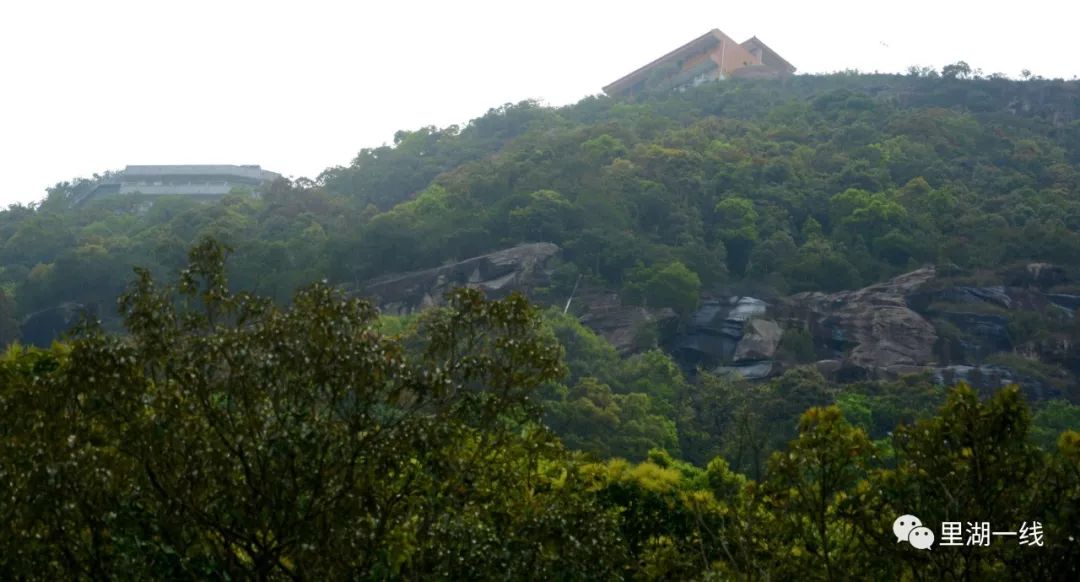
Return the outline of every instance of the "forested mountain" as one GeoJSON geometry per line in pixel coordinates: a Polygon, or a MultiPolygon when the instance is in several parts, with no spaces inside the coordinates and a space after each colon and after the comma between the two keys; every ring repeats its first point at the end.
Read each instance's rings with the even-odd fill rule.
{"type": "MultiPolygon", "coordinates": [[[[180,268],[185,248],[209,235],[234,247],[233,285],[286,302],[297,287],[320,278],[366,295],[370,282],[397,273],[446,265],[523,243],[554,243],[559,249],[545,280],[525,289],[534,301],[561,305],[578,288],[574,313],[624,352],[657,346],[674,355],[682,369],[731,367],[734,347],[713,347],[705,336],[727,333],[706,321],[732,296],[749,296],[770,303],[769,317],[783,336],[778,354],[742,367],[744,376],[776,376],[784,365],[837,360],[843,370],[830,376],[876,377],[924,368],[939,378],[968,378],[973,365],[985,385],[1013,379],[1041,397],[1080,399],[1072,390],[1080,369],[1073,312],[1080,306],[1080,198],[1080,83],[1057,80],[978,78],[956,66],[904,76],[842,74],[771,81],[718,83],[632,102],[593,96],[559,109],[528,102],[500,107],[465,125],[398,132],[393,145],[362,150],[350,166],[327,169],[316,181],[278,182],[260,197],[241,192],[209,205],[186,199],[155,199],[151,206],[137,196],[117,197],[75,209],[67,202],[80,183],[58,185],[40,205],[11,207],[0,215],[0,341],[9,341],[22,323],[22,341],[46,346],[85,307],[116,329],[115,300],[136,264],[160,276],[180,268]],[[896,321],[874,324],[873,300],[842,314],[828,310],[829,302],[791,294],[859,289],[928,266],[937,268],[931,282],[893,297],[919,313],[896,321]],[[618,305],[649,308],[639,316],[594,316],[603,293],[615,293],[618,305]],[[884,345],[858,347],[851,336],[882,336],[881,326],[900,329],[884,345]],[[858,349],[874,351],[873,358],[850,358],[858,349]],[[893,344],[906,345],[900,358],[889,355],[893,344]]],[[[828,299],[835,305],[851,299],[840,293],[828,299]]]]}
{"type": "Polygon", "coordinates": [[[0,415],[15,420],[0,429],[0,472],[16,495],[0,495],[0,575],[99,576],[121,569],[146,576],[199,577],[215,571],[239,577],[821,578],[1007,577],[1022,569],[1048,577],[1076,577],[1080,490],[1080,352],[1080,82],[965,77],[954,68],[944,74],[796,76],[782,81],[729,81],[631,102],[594,96],[558,109],[530,102],[502,106],[463,126],[398,132],[393,145],[362,150],[348,167],[329,168],[317,180],[278,181],[261,193],[238,191],[215,203],[124,195],[72,207],[79,181],[56,185],[42,203],[0,211],[0,345],[19,339],[42,349],[12,348],[0,362],[0,415]],[[989,520],[1006,529],[1037,520],[1046,528],[1047,548],[1005,543],[921,553],[891,536],[893,517],[916,512],[927,523],[989,520]],[[84,323],[66,342],[48,345],[84,309],[105,324],[84,323]],[[491,292],[450,291],[459,282],[491,292]],[[154,284],[181,272],[174,288],[154,284]]]}
{"type": "Polygon", "coordinates": [[[1080,160],[1080,85],[1074,82],[847,75],[796,77],[784,82],[718,83],[637,103],[592,97],[568,107],[548,108],[529,102],[498,108],[464,126],[398,132],[394,145],[362,150],[350,167],[328,169],[316,182],[280,183],[260,200],[239,195],[208,206],[184,200],[159,201],[145,211],[134,198],[118,198],[76,210],[65,204],[72,185],[58,185],[41,205],[12,207],[0,214],[0,260],[5,291],[21,316],[66,301],[110,305],[133,263],[172,270],[182,262],[183,250],[201,235],[217,235],[237,249],[236,285],[286,298],[298,284],[325,276],[334,281],[363,281],[383,274],[431,266],[528,241],[556,242],[577,271],[618,290],[646,274],[633,268],[683,262],[708,290],[726,282],[760,278],[780,292],[845,289],[882,280],[925,263],[950,264],[964,269],[995,268],[1013,261],[1047,260],[1071,269],[1077,266],[1077,164],[1080,160]]]}

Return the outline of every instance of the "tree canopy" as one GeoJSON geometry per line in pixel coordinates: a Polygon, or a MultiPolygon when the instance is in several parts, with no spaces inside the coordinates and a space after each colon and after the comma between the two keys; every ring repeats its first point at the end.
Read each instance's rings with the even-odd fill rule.
{"type": "Polygon", "coordinates": [[[1019,389],[1007,387],[983,399],[964,384],[944,392],[913,377],[896,384],[857,384],[840,399],[816,371],[797,368],[765,386],[711,377],[689,385],[661,351],[622,361],[560,313],[544,317],[520,295],[492,302],[473,290],[453,291],[446,306],[385,329],[372,306],[321,283],[302,288],[284,309],[263,296],[230,291],[224,268],[229,249],[208,239],[193,248],[176,282],[163,286],[142,269],[119,300],[127,334],[113,334],[87,319],[70,341],[41,350],[12,346],[0,360],[0,473],[6,486],[0,505],[0,576],[15,579],[94,578],[371,578],[572,579],[798,578],[803,579],[1010,578],[1020,572],[1051,580],[1077,577],[1080,498],[1080,433],[1065,429],[1048,449],[1037,444],[1074,413],[1062,402],[1048,410],[1038,431],[1019,389]],[[891,520],[910,512],[935,529],[947,521],[984,521],[1011,531],[1039,523],[1041,546],[1029,546],[1009,537],[986,546],[935,547],[929,553],[896,541],[891,520]]]}

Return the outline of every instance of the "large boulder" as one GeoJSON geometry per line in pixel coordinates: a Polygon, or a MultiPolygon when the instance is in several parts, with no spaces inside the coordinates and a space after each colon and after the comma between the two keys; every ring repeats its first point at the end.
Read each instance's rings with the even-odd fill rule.
{"type": "Polygon", "coordinates": [[[937,337],[932,324],[908,306],[907,298],[936,276],[934,267],[926,267],[859,290],[832,293],[813,292],[796,294],[786,299],[784,308],[792,318],[805,322],[819,351],[829,353],[831,359],[842,359],[847,366],[870,369],[907,365],[924,365],[933,360],[933,347],[937,337]]]}
{"type": "Polygon", "coordinates": [[[444,292],[456,287],[469,287],[481,289],[490,297],[502,297],[515,290],[526,291],[532,287],[546,283],[550,273],[546,268],[548,261],[559,253],[559,247],[551,243],[529,243],[431,269],[384,276],[371,281],[361,289],[363,295],[373,297],[384,313],[405,314],[442,303],[444,292]]]}
{"type": "MultiPolygon", "coordinates": [[[[690,371],[698,367],[712,368],[719,365],[736,361],[736,352],[747,334],[748,322],[761,321],[769,306],[759,298],[743,296],[704,299],[681,331],[669,343],[669,348],[676,360],[685,370],[690,371]]],[[[752,359],[749,354],[769,351],[769,338],[755,338],[747,340],[744,348],[743,361],[754,359],[767,359],[772,355],[752,359]]],[[[763,323],[762,331],[770,336],[777,335],[763,323]]],[[[775,353],[775,345],[771,351],[775,353]]]]}
{"type": "Polygon", "coordinates": [[[783,332],[779,325],[772,321],[764,319],[751,319],[745,325],[742,337],[737,344],[733,358],[736,363],[753,361],[768,360],[773,358],[779,345],[783,332]]]}

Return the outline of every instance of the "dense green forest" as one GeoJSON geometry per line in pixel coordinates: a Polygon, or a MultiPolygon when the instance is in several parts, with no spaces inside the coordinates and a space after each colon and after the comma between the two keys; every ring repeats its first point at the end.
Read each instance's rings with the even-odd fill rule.
{"type": "Polygon", "coordinates": [[[972,270],[1028,260],[1052,261],[1072,270],[1078,267],[1080,127],[1080,83],[1065,81],[937,78],[918,76],[831,75],[778,82],[718,83],[633,104],[594,96],[568,107],[550,108],[531,102],[503,106],[465,125],[398,132],[393,145],[362,150],[350,166],[329,169],[316,181],[281,182],[259,199],[240,193],[210,206],[183,199],[157,201],[147,210],[137,196],[118,197],[75,209],[68,202],[77,182],[57,185],[40,205],[12,206],[0,214],[0,277],[11,311],[21,316],[68,300],[110,309],[134,263],[164,274],[182,265],[184,249],[206,234],[218,237],[236,248],[235,285],[284,300],[302,283],[324,278],[332,282],[363,281],[382,274],[432,266],[525,241],[551,241],[565,249],[566,281],[578,272],[614,288],[639,285],[655,270],[681,261],[706,289],[746,278],[763,281],[780,292],[854,288],[929,262],[972,270]]]}
{"type": "MultiPolygon", "coordinates": [[[[719,441],[727,446],[705,463],[688,463],[662,448],[653,448],[637,463],[573,452],[573,445],[631,455],[648,439],[677,448],[663,419],[646,417],[636,394],[614,394],[592,377],[581,381],[554,415],[568,436],[566,446],[546,427],[536,395],[558,387],[567,372],[555,331],[521,294],[490,302],[477,290],[456,290],[445,307],[426,311],[405,330],[390,330],[372,306],[321,283],[301,290],[286,309],[265,298],[228,291],[224,248],[210,239],[191,251],[191,263],[173,285],[162,286],[144,269],[120,300],[127,335],[114,335],[87,321],[70,341],[47,350],[10,348],[0,361],[0,474],[6,487],[0,501],[0,573],[4,578],[441,579],[1014,579],[1019,571],[1035,579],[1076,579],[1080,530],[1080,433],[1069,430],[1058,436],[1033,431],[1029,408],[1016,388],[1003,389],[984,400],[966,386],[924,395],[917,386],[869,386],[840,397],[809,374],[792,374],[757,390],[706,377],[699,387],[672,386],[665,407],[708,409],[708,423],[689,439],[697,456],[719,441]],[[983,521],[1012,531],[1034,522],[1044,525],[1039,545],[1008,540],[925,551],[897,542],[890,525],[895,517],[914,512],[932,526],[945,521],[983,521]],[[760,457],[778,423],[794,437],[766,459],[760,457]],[[735,457],[760,476],[750,479],[726,460],[735,457]],[[898,420],[896,431],[873,440],[880,426],[898,420]],[[936,409],[912,420],[910,404],[936,409]],[[1038,439],[1057,440],[1048,450],[1036,445],[1038,439]]],[[[623,371],[648,390],[665,375],[659,356],[628,364],[623,371]]],[[[603,357],[569,362],[569,368],[593,365],[603,357]]]]}
{"type": "Polygon", "coordinates": [[[1080,493],[1080,402],[1074,346],[1080,327],[1072,302],[1080,289],[1080,82],[965,77],[949,74],[798,76],[787,80],[724,82],[631,102],[593,96],[566,107],[508,103],[465,125],[398,132],[392,145],[362,150],[349,166],[329,169],[315,180],[278,181],[262,192],[237,191],[217,202],[124,195],[73,205],[81,180],[56,185],[44,201],[0,211],[0,345],[12,344],[0,364],[0,479],[12,494],[0,495],[0,577],[328,578],[1011,579],[1017,571],[1052,580],[1077,578],[1080,493]],[[777,298],[797,293],[854,290],[930,265],[939,275],[920,310],[931,315],[935,364],[991,364],[1036,379],[1056,396],[1037,400],[1019,389],[957,385],[931,373],[827,378],[811,329],[783,322],[782,371],[756,382],[678,361],[667,339],[692,325],[704,301],[731,295],[777,298]],[[377,277],[444,265],[531,241],[554,243],[561,249],[544,286],[495,300],[474,291],[453,291],[442,307],[400,315],[382,314],[360,294],[377,277]],[[943,521],[986,521],[1006,530],[1037,521],[1045,527],[1045,547],[1025,547],[1012,540],[923,552],[896,542],[891,521],[910,512],[937,528],[943,521]],[[578,287],[672,315],[669,328],[646,330],[622,353],[563,304],[578,287]],[[26,323],[65,305],[95,314],[53,346],[26,323]],[[960,303],[955,288],[992,296],[999,285],[1003,304],[960,303]],[[992,323],[1005,343],[987,357],[981,332],[992,323]]]}

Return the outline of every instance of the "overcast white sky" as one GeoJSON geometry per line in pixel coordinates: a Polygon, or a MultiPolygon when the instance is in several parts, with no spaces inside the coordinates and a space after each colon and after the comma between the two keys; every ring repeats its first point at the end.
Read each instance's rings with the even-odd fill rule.
{"type": "Polygon", "coordinates": [[[217,163],[257,164],[286,175],[315,177],[328,166],[347,164],[360,148],[390,142],[395,130],[465,122],[494,106],[533,97],[555,105],[569,103],[715,27],[740,41],[755,34],[806,74],[851,69],[900,73],[912,64],[940,66],[963,59],[982,70],[1016,76],[1025,68],[1045,77],[1072,78],[1080,73],[1077,27],[1080,3],[1068,0],[1011,2],[951,0],[778,1],[744,2],[663,0],[659,1],[378,1],[101,1],[0,0],[0,204],[39,200],[48,184],[134,164],[217,163]]]}

